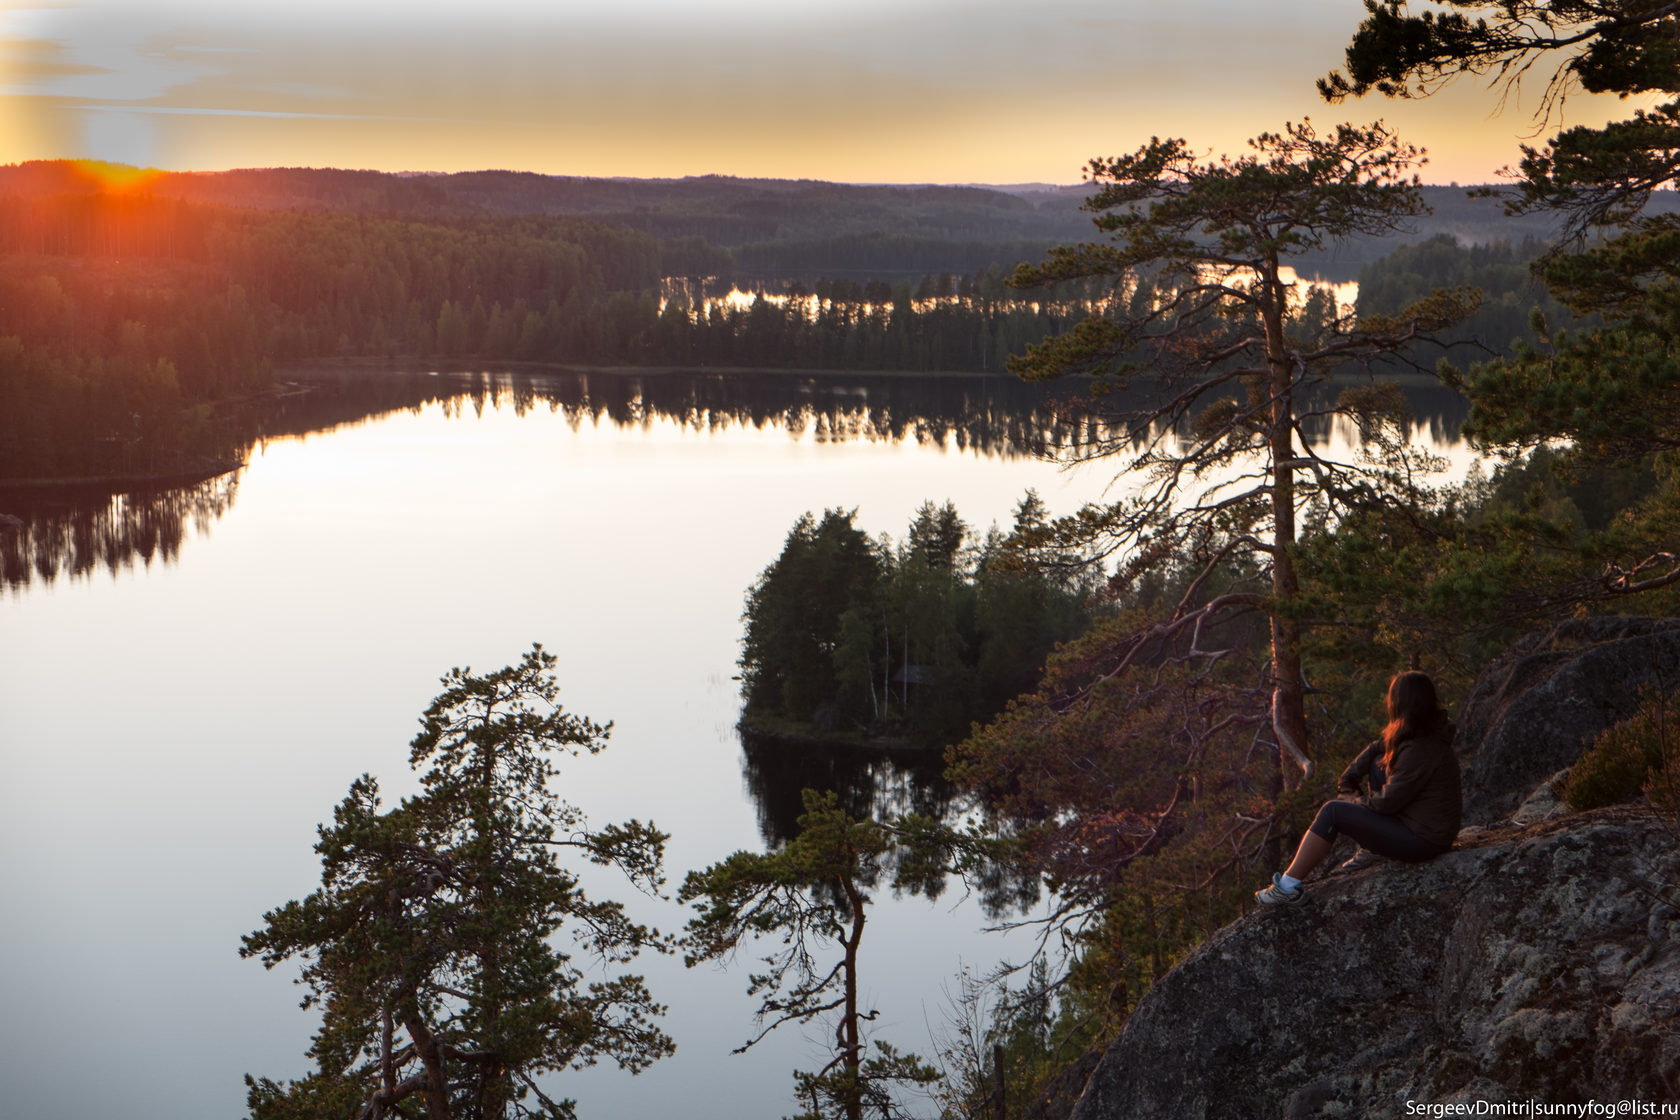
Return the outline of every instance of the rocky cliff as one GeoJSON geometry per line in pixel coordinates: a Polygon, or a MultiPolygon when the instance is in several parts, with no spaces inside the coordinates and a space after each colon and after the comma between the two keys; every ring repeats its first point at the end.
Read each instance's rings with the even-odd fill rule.
{"type": "Polygon", "coordinates": [[[1538,785],[1579,758],[1584,745],[1611,724],[1631,716],[1639,706],[1641,688],[1655,686],[1671,689],[1680,681],[1680,619],[1603,617],[1566,621],[1550,631],[1521,639],[1482,672],[1460,711],[1457,744],[1464,776],[1466,824],[1485,824],[1510,814],[1538,785]]]}
{"type": "Polygon", "coordinates": [[[1642,803],[1567,816],[1547,791],[1545,779],[1572,761],[1595,732],[1633,711],[1639,679],[1680,678],[1680,622],[1592,619],[1527,641],[1496,662],[1463,707],[1459,746],[1467,771],[1467,805],[1484,824],[1466,829],[1452,853],[1422,865],[1384,863],[1360,872],[1336,872],[1310,884],[1307,902],[1251,914],[1223,929],[1152,988],[1098,1064],[1072,1112],[1073,1120],[1422,1116],[1421,1106],[1534,1099],[1554,1103],[1624,1100],[1680,1102],[1680,838],[1642,803]]]}

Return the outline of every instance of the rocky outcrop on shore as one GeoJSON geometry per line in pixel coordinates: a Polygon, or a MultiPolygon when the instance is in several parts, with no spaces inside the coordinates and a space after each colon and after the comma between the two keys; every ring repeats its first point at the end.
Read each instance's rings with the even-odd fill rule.
{"type": "Polygon", "coordinates": [[[1597,619],[1572,622],[1519,643],[1488,668],[1459,713],[1468,826],[1450,853],[1420,866],[1388,862],[1315,880],[1302,904],[1250,913],[1221,931],[1152,987],[1095,1068],[1071,1112],[1072,1120],[1291,1120],[1422,1115],[1421,1106],[1536,1099],[1557,1104],[1595,1100],[1680,1101],[1680,822],[1662,819],[1644,802],[1569,816],[1548,785],[1600,730],[1635,711],[1641,684],[1680,681],[1680,619],[1597,619]]]}
{"type": "Polygon", "coordinates": [[[1476,831],[1445,857],[1422,865],[1387,864],[1317,882],[1302,905],[1251,914],[1223,930],[1153,987],[1100,1063],[1072,1114],[1074,1120],[1299,1120],[1309,1117],[1402,1117],[1415,1104],[1538,1099],[1556,1101],[1680,1099],[1680,911],[1658,899],[1680,895],[1680,857],[1675,836],[1644,810],[1615,807],[1527,826],[1497,826],[1476,831]]]}

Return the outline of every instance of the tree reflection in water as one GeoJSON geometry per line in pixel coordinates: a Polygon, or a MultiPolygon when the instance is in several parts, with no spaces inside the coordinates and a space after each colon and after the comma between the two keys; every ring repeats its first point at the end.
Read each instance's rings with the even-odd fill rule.
{"type": "Polygon", "coordinates": [[[627,429],[670,421],[689,431],[706,433],[738,428],[781,428],[794,438],[808,435],[817,442],[914,442],[1005,458],[1027,457],[1085,437],[1085,424],[1073,421],[1075,388],[1026,383],[1003,375],[814,375],[792,372],[621,371],[500,373],[470,372],[399,373],[327,368],[297,372],[313,391],[282,399],[264,430],[267,436],[319,431],[437,404],[451,415],[510,407],[518,416],[538,407],[562,413],[574,428],[586,423],[627,429]]]}
{"type": "MultiPolygon", "coordinates": [[[[1048,389],[1000,376],[814,376],[779,372],[642,372],[544,373],[426,372],[331,368],[295,372],[288,388],[261,408],[248,408],[229,418],[240,462],[261,441],[333,431],[435,406],[452,416],[510,407],[518,416],[538,408],[562,413],[574,429],[586,423],[627,429],[670,421],[699,434],[736,428],[777,428],[821,442],[909,440],[1007,458],[1032,455],[1055,440],[1065,412],[1048,389]]],[[[13,588],[90,575],[101,567],[115,574],[143,562],[175,560],[191,523],[201,531],[230,508],[237,489],[237,472],[173,487],[149,486],[123,491],[120,484],[0,488],[0,583],[13,588]]]]}
{"type": "MultiPolygon", "coordinates": [[[[767,849],[777,849],[798,835],[797,822],[803,811],[802,792],[806,788],[837,793],[841,809],[853,818],[886,821],[912,813],[943,821],[952,816],[954,788],[943,778],[943,752],[924,750],[885,750],[864,746],[780,740],[742,730],[743,775],[747,791],[755,807],[759,829],[767,849]]],[[[889,848],[883,859],[883,882],[890,881],[900,848],[889,848]]],[[[837,885],[828,882],[813,888],[838,903],[837,885]]],[[[926,895],[930,900],[943,894],[943,883],[926,884],[926,895]]]]}
{"type": "MultiPolygon", "coordinates": [[[[760,833],[767,848],[777,848],[795,837],[802,808],[801,790],[808,788],[837,793],[841,807],[854,817],[883,820],[914,813],[957,826],[968,807],[944,776],[943,752],[932,750],[884,750],[871,747],[775,739],[742,731],[743,778],[756,809],[760,833]]],[[[1000,919],[1024,913],[1042,897],[1037,873],[1000,863],[983,862],[964,871],[966,889],[971,890],[988,916],[1000,919]]]]}
{"type": "MultiPolygon", "coordinates": [[[[482,415],[485,408],[560,412],[574,430],[585,424],[629,428],[672,422],[699,435],[735,429],[776,430],[821,442],[909,442],[1006,459],[1039,455],[1050,450],[1092,453],[1126,435],[1108,428],[1076,399],[1079,384],[1036,385],[1003,375],[821,375],[768,371],[487,372],[327,368],[290,372],[288,387],[265,405],[231,418],[242,457],[261,441],[322,433],[436,406],[449,416],[482,415]]],[[[16,592],[30,585],[176,559],[190,528],[202,533],[231,507],[238,489],[239,470],[188,484],[112,493],[114,488],[0,488],[0,513],[22,521],[0,520],[0,583],[16,592]]],[[[766,741],[744,736],[744,776],[766,845],[774,847],[791,839],[802,808],[801,789],[835,790],[848,812],[880,819],[912,812],[947,820],[956,811],[939,752],[879,750],[766,741]]],[[[1456,439],[1467,406],[1455,393],[1435,387],[1407,392],[1416,420],[1409,435],[1435,448],[1456,439]]],[[[1022,904],[1036,893],[1036,883],[1012,880],[1001,870],[993,881],[972,884],[993,914],[1022,904]]]]}
{"type": "Polygon", "coordinates": [[[63,487],[42,491],[0,491],[0,509],[23,523],[0,526],[0,583],[17,590],[37,580],[50,585],[60,577],[85,577],[102,568],[114,575],[140,564],[175,561],[189,529],[203,533],[232,506],[240,474],[237,470],[186,485],[145,488],[114,494],[106,487],[63,487]]]}
{"type": "MultiPolygon", "coordinates": [[[[687,430],[705,434],[734,428],[777,429],[820,442],[910,442],[1004,459],[1101,448],[1117,436],[1077,398],[1078,384],[1036,384],[1001,375],[816,375],[778,371],[415,372],[335,367],[294,371],[287,390],[265,405],[230,418],[241,460],[260,441],[325,432],[435,405],[449,415],[510,407],[518,416],[539,408],[562,413],[574,429],[585,423],[627,428],[672,421],[687,430]]],[[[0,513],[24,522],[0,521],[0,582],[12,588],[89,575],[100,567],[117,573],[140,563],[175,560],[191,521],[200,531],[231,508],[239,471],[181,486],[140,488],[118,493],[116,487],[0,488],[0,513]]],[[[1408,391],[1417,433],[1432,444],[1455,439],[1467,406],[1456,394],[1437,388],[1408,391]]]]}
{"type": "Polygon", "coordinates": [[[779,740],[742,731],[743,777],[756,806],[760,833],[768,847],[778,847],[797,835],[796,821],[803,811],[801,791],[806,788],[836,792],[842,808],[855,818],[870,817],[879,820],[914,813],[942,820],[950,812],[954,788],[943,779],[944,761],[941,752],[926,750],[882,750],[868,747],[779,740]]]}

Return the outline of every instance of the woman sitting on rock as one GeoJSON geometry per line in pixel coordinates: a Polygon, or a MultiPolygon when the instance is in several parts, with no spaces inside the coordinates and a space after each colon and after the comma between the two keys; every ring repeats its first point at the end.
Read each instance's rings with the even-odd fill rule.
{"type": "Polygon", "coordinates": [[[1272,885],[1255,893],[1257,902],[1266,905],[1293,903],[1303,898],[1302,882],[1329,853],[1337,837],[1345,832],[1370,853],[1410,862],[1425,861],[1450,850],[1460,828],[1462,805],[1459,767],[1452,745],[1454,729],[1439,701],[1432,680],[1421,672],[1405,672],[1394,676],[1387,693],[1388,723],[1381,738],[1365,750],[1342,775],[1338,799],[1322,805],[1285,873],[1274,874],[1272,885]],[[1362,799],[1357,792],[1360,780],[1369,775],[1373,791],[1362,799]]]}

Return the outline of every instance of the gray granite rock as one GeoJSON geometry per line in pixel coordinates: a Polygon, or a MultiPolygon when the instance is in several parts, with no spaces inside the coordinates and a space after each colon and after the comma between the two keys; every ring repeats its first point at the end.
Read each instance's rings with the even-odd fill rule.
{"type": "Polygon", "coordinates": [[[1481,674],[1458,714],[1459,733],[1455,743],[1463,770],[1466,824],[1482,824],[1508,817],[1554,773],[1573,764],[1590,741],[1605,728],[1633,714],[1640,702],[1640,686],[1660,683],[1669,689],[1680,683],[1680,619],[1603,617],[1564,622],[1547,633],[1532,635],[1514,644],[1481,674]]]}
{"type": "Polygon", "coordinates": [[[1407,1116],[1407,1104],[1538,1099],[1558,1103],[1628,1099],[1680,1101],[1680,912],[1659,899],[1680,897],[1680,843],[1646,808],[1620,806],[1523,826],[1507,823],[1469,831],[1451,853],[1422,865],[1391,863],[1313,883],[1301,905],[1254,912],[1227,926],[1153,986],[1102,1058],[1073,1111],[1072,1120],[1271,1120],[1275,1118],[1407,1116]]]}
{"type": "Polygon", "coordinates": [[[1564,768],[1539,784],[1508,818],[1510,823],[1524,826],[1566,815],[1569,811],[1568,805],[1557,791],[1570,771],[1564,768]]]}

